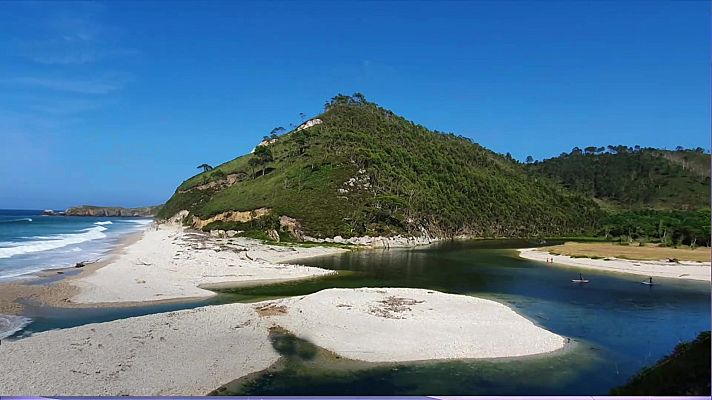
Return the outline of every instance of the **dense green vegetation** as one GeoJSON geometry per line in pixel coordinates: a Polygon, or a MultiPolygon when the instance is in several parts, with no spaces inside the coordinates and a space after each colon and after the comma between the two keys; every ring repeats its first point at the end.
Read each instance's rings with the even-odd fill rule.
{"type": "Polygon", "coordinates": [[[629,241],[652,241],[668,246],[682,245],[697,246],[710,246],[710,208],[697,211],[657,210],[650,209],[638,210],[628,210],[610,213],[604,220],[602,228],[599,234],[607,238],[616,238],[629,241]]]}
{"type": "Polygon", "coordinates": [[[711,374],[710,361],[710,331],[700,333],[694,341],[678,344],[671,355],[665,357],[653,366],[645,369],[630,380],[627,384],[611,390],[611,395],[639,395],[658,396],[675,395],[710,396],[710,378],[711,374]]]}
{"type": "Polygon", "coordinates": [[[564,153],[557,157],[526,165],[527,169],[535,176],[544,176],[552,179],[573,190],[600,200],[615,208],[645,208],[694,210],[710,207],[710,155],[704,153],[703,149],[686,150],[681,148],[671,151],[647,148],[620,146],[608,146],[607,148],[601,147],[574,148],[571,153],[564,153]]]}
{"type": "MultiPolygon", "coordinates": [[[[590,234],[598,231],[603,215],[599,207],[587,196],[570,192],[549,179],[528,175],[519,164],[509,158],[498,155],[465,138],[428,130],[366,100],[359,93],[352,96],[338,95],[326,104],[324,113],[316,117],[324,123],[276,137],[275,132],[268,139],[278,139],[273,143],[258,147],[253,154],[242,156],[185,181],[163,208],[159,217],[169,217],[183,208],[202,218],[232,210],[250,210],[262,207],[272,208],[276,215],[288,215],[300,221],[306,233],[316,237],[375,235],[403,233],[418,234],[424,231],[437,236],[470,235],[488,237],[558,236],[590,234]],[[229,186],[222,184],[230,176],[237,177],[238,182],[229,186]]],[[[222,223],[222,228],[230,228],[229,223],[222,223]]]]}

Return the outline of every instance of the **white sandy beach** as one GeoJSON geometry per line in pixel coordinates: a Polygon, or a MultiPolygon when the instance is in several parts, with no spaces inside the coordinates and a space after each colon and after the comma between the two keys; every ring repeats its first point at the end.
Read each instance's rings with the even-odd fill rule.
{"type": "Polygon", "coordinates": [[[3,341],[0,350],[0,395],[199,395],[204,395],[234,378],[267,368],[279,358],[269,343],[267,324],[260,321],[252,307],[241,305],[207,307],[177,312],[152,315],[41,333],[16,341],[3,341]]]}
{"type": "Polygon", "coordinates": [[[25,339],[3,342],[0,348],[0,394],[71,395],[203,395],[234,379],[266,368],[279,358],[268,340],[269,327],[280,326],[346,358],[370,361],[401,361],[433,359],[510,357],[550,352],[563,347],[566,339],[536,326],[507,307],[493,301],[420,289],[364,288],[360,289],[328,289],[311,295],[252,304],[233,304],[151,315],[40,333],[25,339]]]}
{"type": "Polygon", "coordinates": [[[449,294],[423,289],[397,288],[362,288],[358,289],[329,289],[307,296],[281,300],[279,304],[286,305],[289,312],[272,317],[278,325],[315,344],[348,358],[373,362],[431,360],[461,358],[490,358],[522,356],[549,352],[562,348],[565,339],[537,326],[508,307],[497,302],[470,296],[449,294]]]}
{"type": "Polygon", "coordinates": [[[657,261],[641,261],[613,258],[607,259],[575,258],[563,255],[553,255],[546,251],[539,249],[519,249],[520,257],[545,263],[547,258],[553,258],[553,263],[575,267],[639,275],[646,277],[658,277],[706,281],[711,281],[711,268],[709,263],[687,261],[669,262],[663,260],[657,261]]]}
{"type": "Polygon", "coordinates": [[[309,278],[327,275],[335,272],[319,268],[279,263],[291,260],[341,252],[346,250],[332,247],[304,247],[270,246],[251,239],[241,238],[220,239],[185,230],[175,225],[163,224],[157,229],[152,228],[144,232],[143,237],[126,248],[106,265],[92,273],[67,281],[81,290],[71,298],[70,302],[84,304],[138,302],[214,296],[213,292],[200,287],[231,285],[235,286],[309,278]]]}
{"type": "MultiPolygon", "coordinates": [[[[400,362],[428,360],[517,357],[551,352],[563,348],[566,339],[537,326],[508,307],[494,301],[421,289],[393,288],[362,288],[358,289],[328,289],[309,295],[251,304],[232,304],[150,315],[39,333],[23,339],[1,342],[0,354],[0,395],[204,395],[235,379],[267,368],[280,358],[269,340],[269,328],[281,327],[344,358],[370,362],[400,362]]],[[[148,230],[136,241],[117,254],[102,267],[65,280],[63,284],[75,287],[70,303],[95,306],[212,296],[213,292],[203,288],[214,285],[246,285],[323,276],[334,272],[325,269],[278,263],[296,259],[345,251],[337,248],[270,246],[254,240],[241,238],[217,238],[168,225],[148,230]]]]}

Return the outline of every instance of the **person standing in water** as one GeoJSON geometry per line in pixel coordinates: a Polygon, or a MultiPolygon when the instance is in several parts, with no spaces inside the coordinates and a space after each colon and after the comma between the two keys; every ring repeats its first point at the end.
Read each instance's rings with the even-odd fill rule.
{"type": "Polygon", "coordinates": [[[652,286],[653,282],[653,278],[651,277],[649,277],[649,284],[651,284],[652,286]]]}

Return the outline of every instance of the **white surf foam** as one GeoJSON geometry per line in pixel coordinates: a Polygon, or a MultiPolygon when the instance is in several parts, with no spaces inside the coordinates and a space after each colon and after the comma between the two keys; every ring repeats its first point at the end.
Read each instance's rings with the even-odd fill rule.
{"type": "Polygon", "coordinates": [[[33,221],[32,218],[21,218],[17,219],[3,221],[0,221],[0,223],[8,223],[27,222],[31,222],[33,221]]]}
{"type": "Polygon", "coordinates": [[[114,224],[110,221],[99,221],[101,222],[96,222],[93,224],[98,225],[107,225],[114,224]]]}
{"type": "Polygon", "coordinates": [[[154,221],[151,219],[142,219],[138,220],[127,220],[127,222],[136,223],[134,224],[141,225],[148,225],[152,223],[154,221]]]}
{"type": "Polygon", "coordinates": [[[24,317],[20,316],[6,315],[0,314],[0,340],[8,337],[21,330],[31,322],[31,319],[24,317]]]}
{"type": "Polygon", "coordinates": [[[102,232],[108,229],[101,226],[98,226],[85,229],[77,233],[67,234],[61,234],[49,236],[41,236],[34,238],[40,240],[35,240],[20,242],[8,242],[0,243],[0,258],[8,258],[18,255],[56,249],[70,245],[105,238],[107,235],[102,232]]]}

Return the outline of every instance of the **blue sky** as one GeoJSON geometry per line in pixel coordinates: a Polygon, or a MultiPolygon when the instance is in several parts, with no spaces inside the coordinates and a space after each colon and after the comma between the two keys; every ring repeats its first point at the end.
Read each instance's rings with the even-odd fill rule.
{"type": "Polygon", "coordinates": [[[709,2],[554,2],[280,2],[163,2],[59,3],[0,3],[0,208],[62,208],[77,204],[140,206],[165,202],[179,183],[197,172],[196,166],[204,162],[215,165],[249,151],[271,128],[298,122],[299,113],[319,114],[325,101],[337,93],[363,92],[368,99],[432,129],[458,133],[501,153],[510,152],[517,158],[548,158],[577,146],[620,144],[665,147],[710,147],[709,2]]]}

